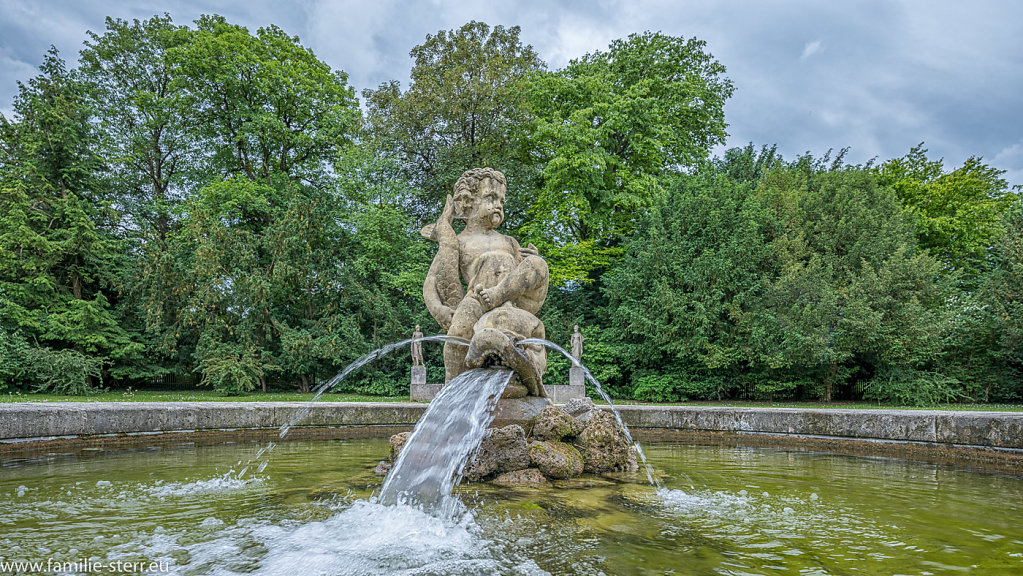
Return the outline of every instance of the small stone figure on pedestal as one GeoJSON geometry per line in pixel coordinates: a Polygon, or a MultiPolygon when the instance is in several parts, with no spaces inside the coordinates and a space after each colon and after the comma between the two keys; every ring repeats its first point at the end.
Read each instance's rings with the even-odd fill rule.
{"type": "MultiPolygon", "coordinates": [[[[585,397],[585,378],[583,370],[580,366],[574,365],[570,367],[568,392],[566,399],[585,397]]],[[[581,333],[577,324],[571,337],[571,353],[576,362],[581,363],[581,358],[583,351],[583,343],[585,339],[581,333]]]]}
{"type": "Polygon", "coordinates": [[[547,386],[553,401],[560,404],[575,399],[582,399],[586,397],[585,376],[583,369],[575,363],[580,363],[583,350],[583,343],[585,339],[576,325],[570,339],[570,351],[574,361],[573,365],[569,368],[569,385],[561,385],[547,386]]]}
{"type": "Polygon", "coordinates": [[[420,325],[417,324],[414,332],[412,336],[415,340],[411,343],[411,355],[413,367],[424,366],[422,350],[422,342],[417,339],[423,338],[424,334],[421,332],[420,325]]]}
{"type": "Polygon", "coordinates": [[[574,332],[571,337],[571,354],[577,361],[581,361],[584,337],[582,335],[579,330],[579,325],[574,325],[574,332]]]}
{"type": "MultiPolygon", "coordinates": [[[[412,401],[431,401],[435,395],[439,392],[441,385],[431,385],[427,384],[426,379],[427,372],[424,361],[421,341],[413,341],[410,346],[411,350],[412,364],[410,378],[410,396],[412,401]]],[[[413,339],[418,339],[424,336],[418,324],[413,334],[413,339]]]]}

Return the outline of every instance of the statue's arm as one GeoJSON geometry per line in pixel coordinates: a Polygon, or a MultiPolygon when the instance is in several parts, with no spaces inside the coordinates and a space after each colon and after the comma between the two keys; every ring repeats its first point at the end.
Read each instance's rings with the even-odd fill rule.
{"type": "Polygon", "coordinates": [[[522,248],[521,246],[515,238],[510,236],[506,236],[510,242],[517,262],[520,262],[529,256],[539,256],[538,250],[531,242],[526,248],[522,248]]]}
{"type": "Polygon", "coordinates": [[[423,236],[438,242],[439,248],[431,264],[423,289],[424,300],[430,313],[445,331],[449,329],[455,306],[465,297],[459,274],[459,249],[458,240],[451,226],[454,206],[451,195],[449,195],[442,213],[436,224],[429,228],[430,235],[424,227],[423,236]]]}
{"type": "Polygon", "coordinates": [[[447,265],[445,256],[439,251],[433,261],[427,275],[423,288],[424,301],[431,315],[446,332],[449,328],[454,312],[454,308],[464,295],[457,271],[457,255],[456,259],[454,283],[449,281],[441,282],[441,277],[445,276],[447,265]]]}

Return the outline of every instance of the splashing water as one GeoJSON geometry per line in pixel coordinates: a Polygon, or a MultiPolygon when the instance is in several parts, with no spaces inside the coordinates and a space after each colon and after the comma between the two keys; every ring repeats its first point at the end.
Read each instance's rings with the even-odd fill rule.
{"type": "MultiPolygon", "coordinates": [[[[318,385],[314,390],[315,394],[305,407],[300,410],[286,423],[280,427],[279,438],[283,440],[291,429],[305,420],[311,412],[314,404],[326,393],[334,389],[352,373],[366,364],[395,350],[416,342],[429,342],[436,341],[450,343],[463,346],[468,346],[468,341],[462,338],[442,334],[434,335],[408,339],[386,345],[370,352],[352,362],[334,377],[318,385]]],[[[253,458],[249,460],[239,473],[237,478],[242,479],[251,467],[256,466],[259,473],[264,470],[277,443],[271,442],[257,452],[253,458]]]]}
{"type": "Polygon", "coordinates": [[[445,385],[434,399],[409,436],[381,490],[379,501],[385,505],[413,504],[451,514],[455,505],[449,497],[454,487],[460,481],[462,469],[470,455],[478,449],[488,426],[492,422],[497,402],[513,373],[506,369],[474,369],[463,373],[445,385]]]}
{"type": "Polygon", "coordinates": [[[638,455],[644,466],[648,481],[658,489],[662,488],[661,483],[655,479],[652,467],[648,462],[640,444],[634,440],[628,428],[624,423],[619,412],[611,400],[610,396],[604,391],[600,383],[585,366],[570,353],[559,345],[548,340],[540,338],[531,338],[518,341],[516,344],[521,346],[534,344],[538,344],[559,352],[571,361],[574,366],[582,369],[586,379],[591,382],[598,393],[610,408],[618,424],[624,432],[627,440],[635,446],[638,455]]]}
{"type": "MultiPolygon", "coordinates": [[[[416,342],[436,341],[453,343],[457,345],[468,346],[468,341],[455,336],[439,334],[430,336],[409,339],[389,344],[370,352],[351,363],[335,376],[329,380],[325,381],[314,389],[315,394],[310,403],[316,403],[322,395],[334,389],[353,372],[370,362],[395,350],[416,342]]],[[[282,440],[292,427],[302,422],[311,412],[312,406],[310,405],[297,413],[290,421],[281,427],[279,436],[282,440]]]]}

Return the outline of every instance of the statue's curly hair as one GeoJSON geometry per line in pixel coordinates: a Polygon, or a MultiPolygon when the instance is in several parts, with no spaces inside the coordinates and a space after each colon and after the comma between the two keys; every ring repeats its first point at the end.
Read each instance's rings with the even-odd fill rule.
{"type": "Polygon", "coordinates": [[[456,190],[461,186],[465,186],[475,194],[477,193],[479,182],[485,179],[492,179],[500,183],[506,190],[507,186],[505,175],[499,171],[489,167],[483,168],[476,168],[465,171],[457,181],[454,186],[456,190]]]}

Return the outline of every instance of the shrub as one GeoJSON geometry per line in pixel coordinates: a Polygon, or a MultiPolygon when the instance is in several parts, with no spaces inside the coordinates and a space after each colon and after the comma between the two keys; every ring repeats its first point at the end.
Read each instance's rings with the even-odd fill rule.
{"type": "Polygon", "coordinates": [[[930,371],[899,368],[891,368],[880,372],[862,384],[864,399],[887,403],[918,406],[928,406],[965,399],[965,396],[959,391],[963,388],[957,378],[930,371]]]}

